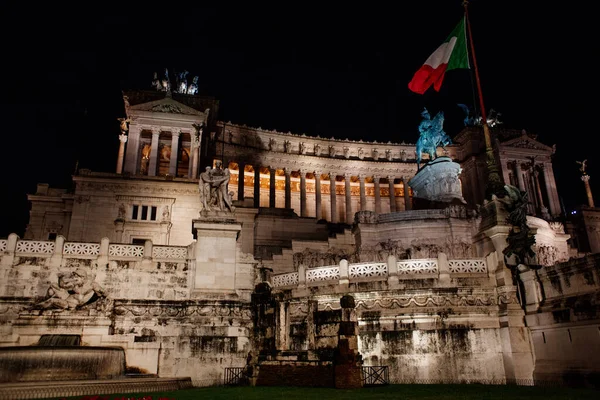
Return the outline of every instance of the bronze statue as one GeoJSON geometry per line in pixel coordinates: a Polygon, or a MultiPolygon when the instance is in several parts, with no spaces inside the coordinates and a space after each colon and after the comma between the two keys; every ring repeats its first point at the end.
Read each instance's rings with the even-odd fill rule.
{"type": "Polygon", "coordinates": [[[427,153],[431,161],[437,158],[436,151],[437,147],[440,146],[445,149],[445,146],[452,143],[451,138],[447,135],[443,129],[444,116],[444,112],[440,111],[432,120],[428,110],[425,107],[424,110],[421,114],[423,119],[419,125],[420,136],[416,145],[416,150],[417,168],[420,169],[422,153],[427,153]]]}
{"type": "Polygon", "coordinates": [[[582,166],[578,169],[582,172],[582,175],[586,175],[587,158],[582,161],[576,161],[577,165],[578,164],[582,166]]]}

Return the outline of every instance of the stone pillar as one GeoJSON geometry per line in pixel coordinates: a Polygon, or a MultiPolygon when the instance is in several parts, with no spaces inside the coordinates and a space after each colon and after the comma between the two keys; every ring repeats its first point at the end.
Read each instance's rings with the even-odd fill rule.
{"type": "Polygon", "coordinates": [[[116,169],[116,173],[121,174],[123,170],[124,157],[125,151],[125,143],[127,142],[128,138],[126,134],[123,133],[119,135],[119,140],[120,142],[118,154],[116,169]]]}
{"type": "Polygon", "coordinates": [[[299,171],[300,175],[300,206],[301,216],[303,217],[307,217],[307,204],[306,181],[306,171],[302,170],[299,171]]]}
{"type": "Polygon", "coordinates": [[[339,263],[339,274],[340,272],[339,284],[347,288],[349,284],[349,264],[347,260],[345,259],[341,259],[339,263]]]}
{"type": "Polygon", "coordinates": [[[581,177],[581,179],[584,183],[586,191],[587,198],[588,200],[588,206],[592,208],[596,207],[595,206],[591,189],[589,182],[590,178],[590,176],[586,174],[581,177]]]}
{"type": "Polygon", "coordinates": [[[553,171],[553,167],[551,162],[544,163],[544,180],[546,185],[546,189],[549,201],[549,206],[551,215],[556,216],[561,214],[560,199],[559,201],[555,179],[553,171]]]}
{"type": "MultiPolygon", "coordinates": [[[[253,288],[253,279],[250,275],[238,274],[238,251],[237,239],[242,229],[242,224],[228,220],[219,221],[205,220],[193,220],[192,232],[195,240],[194,249],[195,266],[192,277],[191,298],[202,298],[206,292],[217,295],[234,294],[241,288],[247,290],[253,288]]],[[[251,266],[247,265],[242,267],[242,271],[251,266]]]]}
{"type": "Polygon", "coordinates": [[[396,212],[395,196],[394,181],[394,177],[388,175],[389,189],[390,208],[390,212],[396,212]]]}
{"type": "Polygon", "coordinates": [[[336,174],[335,172],[331,172],[329,173],[330,181],[330,192],[331,214],[331,222],[333,223],[337,223],[338,221],[337,213],[336,194],[336,174]]]}
{"type": "MultiPolygon", "coordinates": [[[[172,132],[171,145],[171,153],[169,165],[169,175],[175,177],[177,176],[178,156],[178,147],[179,143],[180,131],[176,132],[172,132]]],[[[223,167],[226,168],[225,164],[223,167]]]]}
{"type": "Polygon", "coordinates": [[[367,202],[366,197],[365,178],[365,174],[361,174],[357,177],[359,178],[360,190],[360,201],[361,205],[360,206],[360,210],[363,211],[367,210],[366,204],[367,202]]]}
{"type": "Polygon", "coordinates": [[[55,244],[54,251],[49,261],[50,267],[58,268],[61,266],[63,255],[64,245],[65,241],[65,237],[61,235],[57,235],[55,240],[55,244]]]}
{"type": "Polygon", "coordinates": [[[152,135],[151,148],[149,164],[148,169],[148,176],[156,176],[158,161],[158,150],[159,142],[160,128],[152,126],[152,135]]]}
{"type": "Polygon", "coordinates": [[[314,172],[315,182],[315,216],[318,221],[322,218],[322,202],[321,197],[320,172],[314,172]]]}
{"type": "Polygon", "coordinates": [[[355,310],[355,301],[353,297],[349,295],[345,295],[340,300],[341,312],[342,314],[338,334],[338,345],[335,353],[334,366],[335,387],[338,389],[352,389],[361,388],[363,383],[362,374],[362,357],[358,351],[358,321],[357,314],[355,310]]]}
{"type": "Polygon", "coordinates": [[[285,208],[287,209],[291,209],[291,171],[288,167],[284,168],[285,178],[285,208]]]}
{"type": "Polygon", "coordinates": [[[125,164],[124,168],[125,172],[132,174],[136,174],[138,169],[138,154],[139,150],[140,126],[131,124],[129,128],[128,137],[128,144],[126,149],[126,153],[124,162],[125,164]]]}
{"type": "Polygon", "coordinates": [[[152,263],[153,249],[153,242],[150,240],[146,240],[144,243],[144,248],[142,260],[142,266],[150,267],[152,263]]]}
{"type": "Polygon", "coordinates": [[[405,176],[405,177],[401,178],[403,179],[404,190],[404,194],[405,210],[412,210],[412,203],[410,195],[410,188],[408,183],[409,179],[409,178],[405,176]]]}
{"type": "Polygon", "coordinates": [[[446,254],[440,251],[437,258],[438,264],[438,270],[439,274],[438,281],[441,286],[450,286],[451,282],[450,277],[448,258],[446,254]]]}
{"type": "Polygon", "coordinates": [[[276,310],[276,316],[277,320],[276,325],[277,333],[275,338],[276,342],[275,344],[277,350],[288,350],[288,338],[289,324],[288,311],[289,303],[284,301],[280,301],[276,310]]]}
{"type": "Polygon", "coordinates": [[[191,150],[192,162],[190,171],[189,176],[190,178],[194,179],[198,178],[199,162],[199,150],[200,146],[195,143],[191,143],[191,150]]]}
{"type": "Polygon", "coordinates": [[[377,214],[381,214],[381,197],[380,199],[381,194],[380,185],[379,181],[380,177],[374,174],[373,179],[374,183],[375,201],[375,211],[377,214]]]}
{"type": "Polygon", "coordinates": [[[344,174],[345,182],[345,190],[346,212],[346,223],[348,224],[352,224],[353,222],[353,217],[354,213],[353,213],[351,201],[351,176],[349,173],[345,173],[347,174],[344,174]]]}
{"type": "Polygon", "coordinates": [[[500,156],[500,165],[502,174],[504,181],[505,184],[510,184],[509,167],[510,162],[504,158],[500,156]]]}
{"type": "Polygon", "coordinates": [[[162,221],[160,224],[160,243],[163,245],[168,245],[169,243],[169,234],[172,223],[168,221],[162,221]]]}
{"type": "Polygon", "coordinates": [[[540,182],[539,181],[539,171],[534,168],[536,167],[533,167],[535,189],[536,189],[537,196],[539,200],[539,204],[540,212],[543,218],[548,219],[550,219],[550,215],[548,214],[548,210],[545,206],[543,200],[543,199],[540,182]]]}
{"type": "Polygon", "coordinates": [[[276,170],[275,168],[269,167],[270,176],[269,197],[269,207],[272,208],[276,208],[276,170]]]}
{"type": "Polygon", "coordinates": [[[399,281],[398,276],[398,268],[396,256],[392,254],[390,254],[387,259],[388,277],[388,284],[393,287],[394,286],[398,285],[399,281]]]}
{"type": "Polygon", "coordinates": [[[122,241],[122,237],[124,229],[124,223],[125,223],[124,219],[119,218],[114,221],[115,229],[115,242],[118,243],[123,243],[122,241]]]}
{"type": "Polygon", "coordinates": [[[243,201],[244,199],[244,188],[245,168],[245,164],[243,163],[238,163],[238,196],[237,196],[239,201],[243,201]]]}
{"type": "MultiPolygon", "coordinates": [[[[11,267],[14,261],[16,250],[17,243],[20,239],[18,235],[14,233],[8,235],[7,241],[7,245],[3,255],[0,259],[0,266],[7,267],[11,267]]],[[[6,285],[0,285],[0,290],[6,290],[6,285]]]]}
{"type": "Polygon", "coordinates": [[[103,237],[100,242],[100,246],[99,253],[97,261],[98,265],[104,265],[108,264],[109,247],[110,243],[109,239],[107,237],[103,237]]]}
{"type": "Polygon", "coordinates": [[[256,166],[254,166],[254,207],[259,209],[260,205],[260,167],[256,166]]]}
{"type": "Polygon", "coordinates": [[[516,167],[517,181],[519,185],[519,189],[523,191],[526,191],[526,187],[524,181],[523,175],[522,162],[518,160],[516,162],[516,167]]]}
{"type": "Polygon", "coordinates": [[[312,350],[316,348],[316,336],[315,315],[318,310],[318,301],[309,299],[308,302],[307,325],[308,348],[312,350]]]}

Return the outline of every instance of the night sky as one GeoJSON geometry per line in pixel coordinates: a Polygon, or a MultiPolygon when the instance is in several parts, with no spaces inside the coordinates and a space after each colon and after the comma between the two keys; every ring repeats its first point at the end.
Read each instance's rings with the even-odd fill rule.
{"type": "MultiPolygon", "coordinates": [[[[463,15],[461,1],[420,1],[416,2],[360,3],[337,3],[338,7],[286,2],[267,7],[250,2],[191,8],[168,2],[113,9],[85,4],[86,9],[20,4],[3,5],[0,33],[3,41],[2,82],[8,88],[1,100],[4,179],[0,212],[0,238],[14,232],[23,236],[28,217],[27,193],[34,193],[38,181],[68,189],[75,166],[114,173],[119,142],[118,117],[124,116],[121,89],[150,89],[153,72],[189,70],[188,80],[199,75],[199,93],[220,99],[220,120],[281,131],[325,137],[416,143],[421,110],[426,106],[433,114],[443,109],[446,115],[445,130],[453,137],[461,128],[463,115],[456,103],[474,104],[470,70],[449,71],[440,93],[430,90],[424,95],[414,94],[406,88],[413,74],[445,39],[463,15]]],[[[567,209],[587,201],[576,160],[587,159],[592,188],[600,202],[596,180],[600,180],[598,162],[593,156],[598,147],[598,66],[594,61],[599,52],[597,27],[591,5],[584,2],[511,2],[496,0],[471,0],[469,10],[486,109],[499,111],[505,128],[526,129],[547,145],[556,144],[555,170],[559,192],[567,209]]]]}

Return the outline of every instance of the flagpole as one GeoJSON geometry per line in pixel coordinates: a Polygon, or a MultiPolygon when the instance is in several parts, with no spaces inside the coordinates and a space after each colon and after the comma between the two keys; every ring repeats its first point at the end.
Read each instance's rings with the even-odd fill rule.
{"type": "Polygon", "coordinates": [[[486,198],[491,198],[492,194],[495,194],[503,197],[504,189],[504,185],[499,173],[497,164],[495,159],[494,150],[492,144],[491,135],[487,121],[487,115],[482,94],[481,86],[473,42],[471,28],[471,26],[468,15],[468,0],[464,0],[462,2],[465,12],[465,17],[467,28],[468,37],[473,63],[476,84],[481,112],[482,124],[484,135],[486,151],[486,163],[488,175],[488,179],[486,187],[486,198]]]}

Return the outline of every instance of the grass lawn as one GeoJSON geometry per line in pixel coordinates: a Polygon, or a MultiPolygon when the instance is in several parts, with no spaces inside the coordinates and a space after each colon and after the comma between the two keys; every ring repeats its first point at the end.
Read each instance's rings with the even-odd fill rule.
{"type": "Polygon", "coordinates": [[[421,400],[469,399],[486,400],[500,399],[504,400],[537,399],[549,400],[556,399],[566,400],[573,399],[600,399],[600,391],[593,389],[582,389],[551,387],[504,386],[473,384],[471,385],[395,385],[349,390],[318,388],[270,387],[214,387],[190,389],[171,392],[141,393],[70,397],[66,399],[89,400],[128,400],[189,400],[194,399],[209,400],[265,400],[336,400],[361,399],[380,400],[384,399],[421,400]]]}

